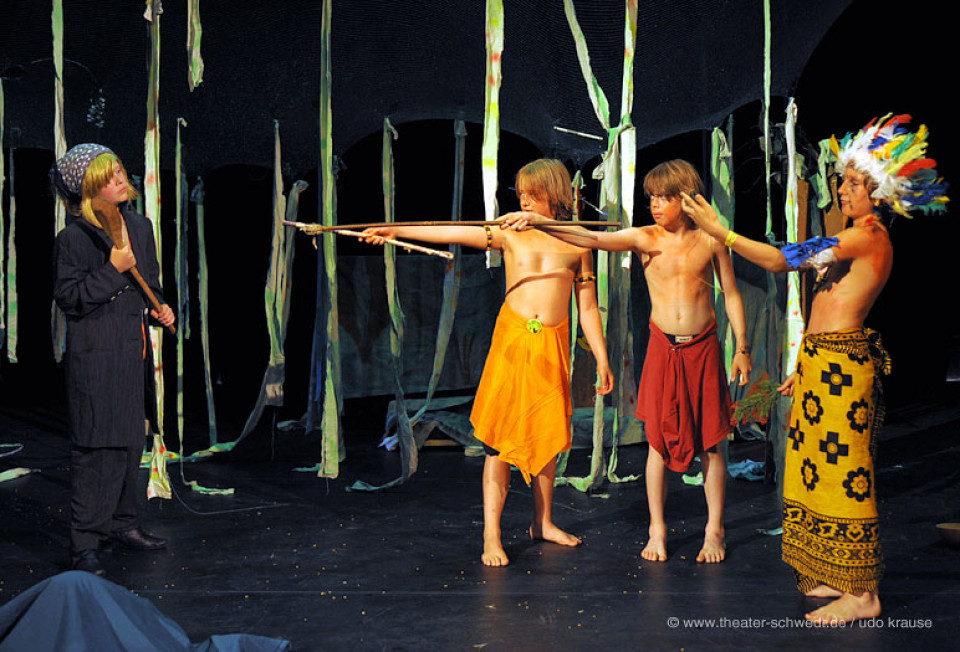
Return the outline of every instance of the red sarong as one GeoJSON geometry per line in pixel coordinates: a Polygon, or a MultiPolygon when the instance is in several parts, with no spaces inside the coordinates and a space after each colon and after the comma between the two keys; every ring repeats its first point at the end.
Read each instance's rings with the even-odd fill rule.
{"type": "Polygon", "coordinates": [[[731,431],[731,417],[730,396],[715,322],[703,332],[686,342],[675,344],[651,321],[650,336],[638,396],[636,417],[643,421],[647,440],[662,457],[668,469],[681,472],[688,469],[695,455],[720,443],[731,431]]]}

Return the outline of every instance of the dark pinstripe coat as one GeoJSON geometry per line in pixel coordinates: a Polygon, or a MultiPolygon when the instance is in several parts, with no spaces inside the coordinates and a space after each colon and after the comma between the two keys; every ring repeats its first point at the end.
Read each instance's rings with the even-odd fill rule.
{"type": "MultiPolygon", "coordinates": [[[[77,218],[67,225],[56,238],[54,249],[54,300],[65,314],[67,324],[65,362],[66,385],[71,435],[74,444],[89,447],[129,446],[144,442],[144,419],[148,417],[155,428],[156,412],[152,349],[144,343],[148,303],[134,279],[128,273],[120,274],[108,260],[112,244],[105,232],[77,218]]],[[[150,221],[125,204],[122,208],[138,269],[159,300],[162,295],[155,242],[150,221]]]]}

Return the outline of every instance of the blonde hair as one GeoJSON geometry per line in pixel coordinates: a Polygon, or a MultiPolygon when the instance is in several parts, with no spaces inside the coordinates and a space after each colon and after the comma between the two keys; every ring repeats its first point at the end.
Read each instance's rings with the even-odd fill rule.
{"type": "MultiPolygon", "coordinates": [[[[81,202],[80,213],[87,221],[96,226],[102,227],[91,208],[91,200],[108,184],[115,174],[115,166],[118,165],[126,178],[127,174],[121,161],[115,154],[107,152],[96,157],[87,168],[81,187],[81,202]]],[[[136,200],[138,194],[128,180],[127,187],[128,201],[136,200]]]]}
{"type": "Polygon", "coordinates": [[[573,208],[573,194],[571,177],[565,165],[557,159],[537,159],[525,165],[517,172],[515,184],[518,193],[525,192],[537,198],[546,200],[554,214],[554,218],[560,220],[568,220],[572,218],[573,208]]]}
{"type": "Polygon", "coordinates": [[[678,197],[682,191],[690,195],[694,192],[704,195],[704,186],[698,171],[688,162],[681,159],[675,159],[661,163],[649,171],[644,179],[643,187],[645,196],[678,197]]]}

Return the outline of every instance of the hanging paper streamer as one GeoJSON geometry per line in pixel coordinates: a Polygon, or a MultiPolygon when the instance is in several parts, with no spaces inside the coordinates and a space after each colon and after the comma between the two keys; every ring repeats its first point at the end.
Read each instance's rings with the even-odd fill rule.
{"type": "MultiPolygon", "coordinates": [[[[148,81],[147,106],[147,122],[144,143],[144,195],[145,215],[152,223],[158,260],[162,261],[162,238],[160,226],[160,144],[159,121],[160,16],[162,11],[160,0],[147,0],[147,10],[144,17],[150,22],[151,49],[148,81]]],[[[151,326],[148,330],[153,353],[157,414],[157,435],[154,439],[154,447],[162,443],[164,416],[164,396],[162,338],[161,328],[151,326]]],[[[158,274],[162,283],[162,264],[158,274]]]]}
{"type": "MultiPolygon", "coordinates": [[[[53,56],[55,75],[54,100],[54,159],[58,160],[65,155],[67,150],[64,123],[63,52],[63,19],[62,0],[53,0],[52,20],[53,46],[53,56]]],[[[54,360],[59,364],[62,360],[65,349],[65,318],[56,303],[51,301],[51,324],[54,360]]],[[[62,201],[55,201],[54,237],[64,228],[66,220],[66,207],[62,201]]]]}
{"type": "Polygon", "coordinates": [[[187,7],[187,46],[189,71],[188,72],[188,84],[191,92],[203,82],[204,63],[200,51],[201,47],[202,29],[200,17],[199,0],[188,0],[187,7]]]}
{"type": "MultiPolygon", "coordinates": [[[[435,347],[432,373],[429,381],[424,404],[411,420],[415,425],[427,410],[440,378],[452,330],[459,292],[460,278],[460,245],[450,245],[450,250],[454,257],[446,266],[443,288],[443,299],[435,347]]],[[[463,120],[457,120],[454,127],[455,141],[455,152],[453,194],[451,213],[451,222],[462,221],[462,207],[465,161],[465,147],[467,131],[463,120]]]]}
{"type": "MultiPolygon", "coordinates": [[[[731,144],[733,129],[733,117],[729,116],[727,133],[717,127],[713,128],[711,140],[711,203],[719,218],[720,223],[732,230],[734,225],[735,204],[732,149],[731,144]]],[[[723,296],[718,278],[716,279],[714,297],[718,326],[724,348],[724,361],[728,376],[731,369],[735,345],[732,329],[723,306],[723,296]]]]}
{"type": "MultiPolygon", "coordinates": [[[[793,370],[781,367],[783,360],[779,350],[782,346],[781,335],[782,326],[778,318],[777,295],[777,282],[773,273],[767,272],[767,290],[764,307],[766,319],[761,321],[761,337],[755,338],[763,344],[754,362],[761,361],[765,368],[772,371],[778,378],[783,379],[793,370]]],[[[770,118],[771,54],[772,46],[770,0],[764,0],[763,5],[764,35],[763,91],[764,149],[765,182],[767,194],[766,201],[766,228],[768,241],[773,243],[775,239],[773,232],[771,182],[771,159],[770,118]]],[[[771,414],[770,421],[767,427],[768,436],[774,449],[776,468],[782,469],[784,457],[785,427],[788,422],[792,401],[786,398],[780,398],[771,414]]],[[[782,496],[783,473],[778,473],[778,495],[782,496]]]]}
{"type": "Polygon", "coordinates": [[[32,473],[35,470],[22,467],[15,467],[17,468],[7,469],[0,473],[0,483],[12,480],[32,473]]]}
{"type": "MultiPolygon", "coordinates": [[[[638,480],[639,476],[634,475],[621,478],[616,472],[618,464],[618,444],[631,428],[639,428],[639,422],[635,419],[636,405],[636,387],[633,381],[632,367],[633,349],[633,331],[630,325],[631,285],[630,265],[632,258],[631,252],[613,253],[611,276],[613,294],[608,325],[612,319],[614,327],[606,330],[616,345],[612,348],[615,378],[619,389],[613,395],[613,426],[611,451],[607,469],[607,479],[614,483],[638,480]]],[[[634,90],[633,77],[637,31],[637,0],[628,0],[625,4],[624,29],[624,59],[621,92],[621,120],[612,137],[617,139],[616,157],[617,163],[616,209],[607,213],[612,216],[619,215],[622,229],[632,227],[636,176],[636,136],[631,117],[634,90]]],[[[597,400],[601,407],[602,416],[602,400],[597,400]]]]}
{"type": "MultiPolygon", "coordinates": [[[[4,112],[4,100],[3,79],[0,77],[0,330],[5,341],[0,343],[0,349],[4,346],[6,340],[5,277],[4,271],[6,263],[5,249],[3,245],[5,238],[5,220],[3,204],[3,192],[5,184],[5,160],[3,156],[4,112]]],[[[11,185],[11,196],[13,189],[11,185]]]]}
{"type": "MultiPolygon", "coordinates": [[[[792,243],[799,242],[798,225],[799,208],[797,201],[799,171],[797,161],[795,130],[797,117],[797,107],[792,97],[786,110],[785,130],[788,165],[785,210],[786,225],[785,240],[792,243]]],[[[800,305],[799,278],[798,272],[790,270],[787,274],[787,296],[781,365],[784,375],[788,375],[795,366],[804,327],[803,316],[800,305]]]]}
{"type": "MultiPolygon", "coordinates": [[[[336,275],[337,267],[335,233],[330,232],[320,235],[322,253],[318,267],[317,304],[311,374],[311,390],[307,420],[307,430],[316,428],[317,411],[319,413],[321,434],[321,460],[317,469],[318,477],[335,478],[339,475],[341,429],[340,418],[342,406],[340,371],[339,322],[336,275]]],[[[321,224],[332,227],[336,222],[336,183],[335,179],[332,134],[331,22],[332,14],[332,0],[323,0],[320,53],[321,72],[319,113],[320,135],[321,224]]]]}
{"type": "MultiPolygon", "coordinates": [[[[499,215],[496,196],[498,182],[499,112],[499,96],[502,77],[502,57],[504,45],[504,13],[502,0],[486,0],[486,24],[485,29],[486,59],[484,132],[482,148],[482,178],[485,214],[485,220],[495,220],[499,215]]],[[[498,267],[501,263],[501,255],[499,251],[486,251],[487,267],[498,267]]]]}
{"type": "Polygon", "coordinates": [[[187,238],[186,219],[187,207],[186,178],[182,171],[182,148],[181,129],[187,124],[183,118],[178,118],[177,124],[175,162],[176,227],[177,239],[175,245],[175,281],[177,293],[177,322],[179,326],[177,330],[177,393],[176,402],[178,437],[181,452],[183,450],[184,428],[184,359],[185,341],[189,336],[189,319],[187,315],[188,297],[187,268],[187,238]]]}
{"type": "MultiPolygon", "coordinates": [[[[385,248],[385,261],[387,285],[387,294],[390,298],[391,330],[391,349],[394,356],[394,364],[396,388],[394,404],[397,433],[396,438],[401,448],[401,464],[403,473],[401,477],[380,486],[357,480],[347,491],[379,491],[401,484],[417,470],[418,453],[429,431],[419,432],[414,428],[428,409],[441,373],[452,329],[460,283],[459,245],[450,245],[454,258],[447,264],[443,289],[443,300],[434,354],[433,369],[423,404],[415,415],[408,419],[402,389],[400,385],[403,319],[397,292],[395,261],[395,248],[385,248]]],[[[394,222],[394,204],[395,190],[393,166],[392,139],[397,134],[388,120],[384,121],[383,180],[386,221],[394,222]]],[[[450,221],[461,221],[466,130],[464,122],[458,119],[455,124],[455,161],[453,203],[450,221]]]]}
{"type": "MultiPolygon", "coordinates": [[[[396,425],[401,459],[401,475],[394,480],[380,487],[374,487],[361,482],[354,485],[350,490],[377,490],[397,486],[405,481],[417,471],[420,442],[415,441],[410,419],[406,409],[402,384],[402,355],[405,317],[400,302],[397,280],[395,247],[385,245],[383,249],[385,273],[386,290],[390,319],[390,335],[391,365],[393,370],[394,384],[393,419],[396,425]]],[[[395,221],[395,197],[396,193],[394,160],[392,142],[399,136],[389,119],[385,118],[383,124],[382,147],[382,183],[385,221],[391,223],[395,221]]]]}
{"type": "Polygon", "coordinates": [[[195,205],[198,257],[198,268],[197,272],[200,313],[200,330],[208,420],[209,441],[211,446],[216,445],[218,441],[215,406],[211,365],[209,334],[209,282],[205,234],[204,204],[205,192],[203,180],[199,176],[191,193],[191,200],[195,205]]]}
{"type": "Polygon", "coordinates": [[[154,433],[152,447],[148,462],[150,470],[147,491],[148,500],[154,498],[171,499],[172,495],[169,478],[166,466],[166,456],[167,450],[164,444],[162,436],[154,433]]]}
{"type": "Polygon", "coordinates": [[[283,192],[279,123],[274,121],[275,137],[273,219],[273,234],[271,248],[271,256],[264,293],[265,310],[270,342],[269,360],[255,407],[251,413],[238,439],[242,439],[252,432],[261,417],[265,406],[282,406],[284,401],[285,357],[284,353],[295,241],[293,234],[294,227],[284,226],[284,221],[295,221],[299,195],[307,186],[306,182],[296,181],[291,190],[291,200],[288,204],[283,192]]]}
{"type": "Polygon", "coordinates": [[[15,240],[16,232],[16,205],[14,189],[15,185],[14,148],[9,149],[9,222],[6,267],[6,297],[7,305],[6,338],[7,358],[12,363],[17,363],[18,335],[18,301],[16,264],[17,260],[15,240]]]}
{"type": "MultiPolygon", "coordinates": [[[[594,177],[601,179],[601,208],[610,219],[619,221],[625,227],[632,224],[632,198],[635,184],[636,138],[630,115],[633,93],[632,78],[636,36],[637,4],[634,0],[626,2],[624,30],[624,64],[620,120],[616,127],[611,127],[608,101],[593,72],[584,35],[579,25],[572,0],[564,0],[565,15],[575,42],[581,71],[597,118],[608,135],[608,145],[601,164],[594,172],[594,177]],[[628,193],[631,199],[626,205],[623,198],[628,193]]],[[[613,448],[606,475],[613,483],[636,478],[621,479],[616,475],[617,453],[616,443],[622,432],[626,418],[622,383],[626,362],[625,356],[632,355],[631,335],[628,323],[628,312],[630,288],[629,255],[600,251],[597,255],[597,297],[618,390],[614,394],[613,448]]],[[[604,398],[598,394],[594,400],[593,450],[589,475],[581,478],[558,477],[557,484],[568,484],[582,491],[590,490],[599,482],[603,474],[604,398]]]]}

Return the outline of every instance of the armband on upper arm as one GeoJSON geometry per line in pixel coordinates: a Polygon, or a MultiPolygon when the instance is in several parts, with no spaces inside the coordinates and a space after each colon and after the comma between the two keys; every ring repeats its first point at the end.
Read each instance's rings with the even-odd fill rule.
{"type": "Polygon", "coordinates": [[[837,261],[836,256],[831,248],[840,242],[836,237],[816,237],[801,243],[790,243],[781,248],[788,266],[792,269],[815,269],[819,272],[837,261]]]}

